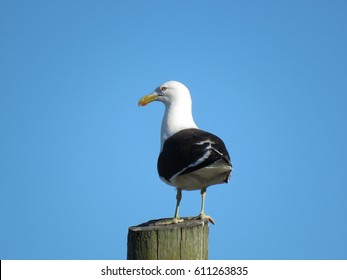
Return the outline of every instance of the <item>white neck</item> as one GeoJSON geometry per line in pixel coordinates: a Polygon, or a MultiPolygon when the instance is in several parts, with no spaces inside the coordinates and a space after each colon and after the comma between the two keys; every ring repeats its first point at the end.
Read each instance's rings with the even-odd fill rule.
{"type": "Polygon", "coordinates": [[[165,141],[167,139],[176,133],[184,129],[191,128],[198,128],[194,121],[192,114],[192,107],[191,102],[189,102],[178,104],[174,102],[170,104],[165,104],[165,113],[162,121],[161,132],[161,151],[165,141]]]}

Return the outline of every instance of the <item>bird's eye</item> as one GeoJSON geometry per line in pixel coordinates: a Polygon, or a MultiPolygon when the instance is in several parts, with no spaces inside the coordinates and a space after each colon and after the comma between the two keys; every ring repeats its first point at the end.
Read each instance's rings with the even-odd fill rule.
{"type": "Polygon", "coordinates": [[[163,90],[163,92],[167,90],[169,88],[167,87],[163,86],[159,89],[161,89],[162,92],[163,90]]]}

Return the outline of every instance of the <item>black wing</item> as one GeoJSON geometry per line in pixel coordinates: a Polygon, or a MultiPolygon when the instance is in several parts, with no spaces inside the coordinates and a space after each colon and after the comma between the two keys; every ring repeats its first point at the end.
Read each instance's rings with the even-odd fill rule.
{"type": "Polygon", "coordinates": [[[180,131],[169,138],[165,142],[162,151],[159,156],[157,165],[159,176],[164,178],[168,181],[174,175],[180,172],[183,174],[189,173],[209,165],[220,159],[224,160],[226,164],[231,166],[230,158],[224,143],[220,138],[213,134],[199,129],[187,129],[180,131]],[[204,158],[208,150],[210,151],[208,157],[204,158]]]}

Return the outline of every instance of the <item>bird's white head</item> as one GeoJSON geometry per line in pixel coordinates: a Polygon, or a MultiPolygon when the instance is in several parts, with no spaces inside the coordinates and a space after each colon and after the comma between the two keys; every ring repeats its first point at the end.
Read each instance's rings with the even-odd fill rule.
{"type": "Polygon", "coordinates": [[[181,83],[176,81],[169,81],[156,88],[152,93],[145,96],[140,99],[138,103],[139,106],[144,106],[153,101],[158,101],[163,102],[166,108],[164,116],[162,121],[161,134],[161,148],[165,140],[174,134],[183,129],[192,128],[197,128],[192,116],[192,103],[190,93],[187,87],[181,83]]]}
{"type": "Polygon", "coordinates": [[[159,101],[163,103],[167,106],[178,103],[182,106],[183,105],[187,106],[191,106],[191,99],[189,91],[187,87],[181,83],[176,81],[168,81],[155,89],[152,93],[145,96],[140,99],[138,103],[139,106],[144,106],[153,101],[159,101]]]}

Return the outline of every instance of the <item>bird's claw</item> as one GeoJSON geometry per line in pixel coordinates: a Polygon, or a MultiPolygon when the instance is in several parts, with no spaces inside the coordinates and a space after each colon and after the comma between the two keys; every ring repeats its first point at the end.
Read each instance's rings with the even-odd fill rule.
{"type": "Polygon", "coordinates": [[[213,224],[214,226],[215,224],[215,223],[212,217],[209,216],[203,213],[201,213],[201,214],[193,218],[193,219],[197,219],[204,220],[204,219],[213,224]]]}
{"type": "Polygon", "coordinates": [[[185,221],[183,220],[185,219],[181,219],[177,217],[175,217],[171,219],[167,219],[161,220],[155,223],[155,225],[164,225],[177,224],[185,221]]]}

